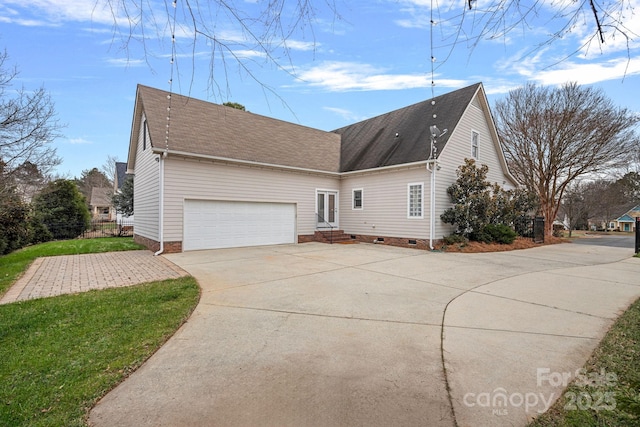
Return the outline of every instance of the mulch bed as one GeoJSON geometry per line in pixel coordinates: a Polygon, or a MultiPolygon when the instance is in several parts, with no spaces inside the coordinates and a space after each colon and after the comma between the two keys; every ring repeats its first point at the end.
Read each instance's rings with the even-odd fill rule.
{"type": "Polygon", "coordinates": [[[494,252],[508,251],[526,249],[552,244],[565,243],[569,242],[569,240],[556,237],[545,237],[545,243],[541,244],[536,243],[532,240],[527,238],[518,238],[511,244],[502,244],[492,243],[490,244],[472,241],[463,244],[445,245],[441,244],[436,246],[436,249],[446,252],[477,253],[494,252]]]}

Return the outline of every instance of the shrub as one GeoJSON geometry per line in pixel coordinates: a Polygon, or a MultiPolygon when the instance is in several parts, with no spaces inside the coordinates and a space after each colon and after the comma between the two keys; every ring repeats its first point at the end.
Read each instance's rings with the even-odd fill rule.
{"type": "Polygon", "coordinates": [[[0,255],[9,253],[30,243],[31,235],[28,219],[29,215],[29,207],[15,192],[7,191],[0,203],[0,255]]]}
{"type": "MultiPolygon", "coordinates": [[[[49,183],[45,188],[34,200],[33,204],[36,218],[40,220],[52,235],[54,239],[69,239],[78,237],[81,233],[87,229],[90,223],[90,214],[85,199],[79,191],[75,183],[71,181],[61,179],[49,183]]],[[[45,235],[38,236],[40,241],[46,236],[46,232],[45,235]]]]}
{"type": "Polygon", "coordinates": [[[510,244],[514,242],[517,236],[516,232],[509,227],[503,224],[488,224],[483,227],[480,233],[475,236],[476,240],[486,243],[510,244]]]}
{"type": "Polygon", "coordinates": [[[467,243],[467,240],[463,235],[454,233],[443,237],[443,243],[446,245],[464,244],[467,243]]]}

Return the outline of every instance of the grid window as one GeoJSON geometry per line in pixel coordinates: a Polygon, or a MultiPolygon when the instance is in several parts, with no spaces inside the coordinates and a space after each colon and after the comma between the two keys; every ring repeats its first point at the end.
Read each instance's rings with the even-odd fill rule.
{"type": "Polygon", "coordinates": [[[478,132],[472,131],[472,137],[471,152],[472,156],[474,159],[478,159],[479,155],[479,136],[478,132]]]}
{"type": "Polygon", "coordinates": [[[355,209],[362,209],[363,207],[363,190],[361,189],[354,189],[353,192],[353,203],[352,208],[355,209]]]}
{"type": "Polygon", "coordinates": [[[413,183],[408,185],[408,218],[423,218],[423,183],[413,183]]]}

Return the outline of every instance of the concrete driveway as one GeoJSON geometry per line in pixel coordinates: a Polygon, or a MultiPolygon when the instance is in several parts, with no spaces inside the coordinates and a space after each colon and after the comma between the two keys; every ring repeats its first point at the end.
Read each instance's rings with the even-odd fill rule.
{"type": "Polygon", "coordinates": [[[192,317],[148,362],[102,400],[91,412],[90,423],[97,426],[301,426],[418,425],[422,426],[523,425],[561,395],[564,383],[556,379],[574,376],[617,316],[640,295],[640,260],[628,249],[565,244],[511,252],[484,254],[448,254],[365,244],[343,245],[306,244],[193,252],[165,256],[196,277],[202,287],[202,298],[192,317]]]}

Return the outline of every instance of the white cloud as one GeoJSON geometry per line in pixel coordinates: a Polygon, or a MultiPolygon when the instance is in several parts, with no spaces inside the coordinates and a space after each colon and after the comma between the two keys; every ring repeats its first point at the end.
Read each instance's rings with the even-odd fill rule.
{"type": "Polygon", "coordinates": [[[293,40],[287,40],[284,44],[286,45],[288,49],[294,50],[305,51],[310,51],[315,49],[320,46],[320,44],[315,42],[309,42],[293,40]]]}
{"type": "MultiPolygon", "coordinates": [[[[112,24],[114,20],[114,15],[120,19],[122,15],[117,7],[112,9],[106,0],[77,0],[73,1],[63,0],[4,0],[4,6],[11,5],[15,7],[15,10],[22,10],[21,14],[29,13],[35,15],[45,15],[40,18],[46,19],[50,25],[51,22],[58,23],[66,21],[89,22],[112,24]]],[[[46,22],[39,19],[37,20],[24,20],[28,22],[46,22]]],[[[113,1],[112,4],[118,6],[118,1],[113,1]]],[[[14,23],[19,23],[15,18],[14,23]]]]}
{"type": "Polygon", "coordinates": [[[545,85],[559,85],[568,82],[576,82],[579,84],[591,84],[611,80],[621,80],[627,76],[640,75],[640,58],[618,58],[612,60],[600,62],[580,63],[565,61],[556,69],[539,71],[529,77],[533,80],[545,85]]]}
{"type": "MultiPolygon", "coordinates": [[[[326,61],[318,65],[299,72],[299,80],[311,86],[334,92],[357,91],[394,90],[430,87],[430,80],[425,73],[401,74],[395,74],[389,73],[384,69],[367,64],[352,62],[326,61]]],[[[465,83],[460,80],[450,80],[438,79],[438,86],[453,87],[461,87],[465,83]]]]}
{"type": "Polygon", "coordinates": [[[341,117],[345,120],[351,122],[358,122],[368,118],[357,114],[352,111],[343,108],[333,107],[326,107],[326,106],[322,108],[327,111],[331,112],[341,117]]]}
{"type": "Polygon", "coordinates": [[[110,58],[105,61],[110,65],[120,67],[138,67],[148,65],[144,59],[138,59],[116,58],[110,58]]]}
{"type": "Polygon", "coordinates": [[[93,142],[87,140],[81,137],[77,138],[71,138],[67,139],[67,143],[74,145],[82,145],[93,144],[93,142]]]}

